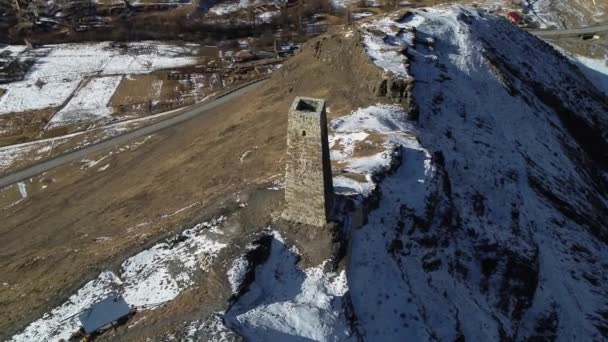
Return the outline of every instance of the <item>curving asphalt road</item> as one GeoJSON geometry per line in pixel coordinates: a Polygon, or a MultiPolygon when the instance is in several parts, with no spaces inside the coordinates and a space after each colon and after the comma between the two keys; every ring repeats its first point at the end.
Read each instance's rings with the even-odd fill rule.
{"type": "Polygon", "coordinates": [[[92,153],[102,151],[118,145],[124,144],[133,139],[148,135],[191,119],[232,100],[258,87],[265,82],[265,78],[225,94],[218,97],[212,101],[194,105],[183,113],[164,120],[129,132],[122,135],[116,136],[92,145],[86,146],[82,148],[27,167],[5,176],[0,177],[0,188],[25,180],[54,168],[76,160],[81,159],[92,153]]]}
{"type": "Polygon", "coordinates": [[[570,29],[541,30],[528,30],[532,34],[541,37],[547,37],[570,36],[574,36],[586,34],[593,34],[605,32],[608,32],[608,24],[604,24],[600,25],[592,26],[582,28],[570,29]]]}

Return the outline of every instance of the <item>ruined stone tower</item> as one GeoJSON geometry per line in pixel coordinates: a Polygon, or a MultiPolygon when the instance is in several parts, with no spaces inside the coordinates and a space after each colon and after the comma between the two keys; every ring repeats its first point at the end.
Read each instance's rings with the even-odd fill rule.
{"type": "Polygon", "coordinates": [[[282,217],[288,220],[314,226],[324,226],[328,220],[332,204],[333,190],[327,131],[327,123],[324,100],[304,97],[297,97],[293,103],[288,116],[286,185],[285,192],[286,207],[282,217]]]}

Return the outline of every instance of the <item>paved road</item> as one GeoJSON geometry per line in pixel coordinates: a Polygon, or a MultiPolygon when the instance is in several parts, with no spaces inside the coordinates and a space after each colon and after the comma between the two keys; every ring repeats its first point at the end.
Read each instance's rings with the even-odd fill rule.
{"type": "Polygon", "coordinates": [[[0,188],[25,180],[54,168],[85,157],[90,154],[108,149],[118,145],[124,144],[133,139],[148,135],[191,119],[244,94],[258,87],[266,81],[261,81],[249,85],[223,96],[209,102],[198,104],[187,110],[183,113],[165,120],[129,132],[103,141],[53,158],[25,168],[8,175],[0,177],[0,188]]]}
{"type": "Polygon", "coordinates": [[[605,32],[608,32],[608,24],[599,25],[581,28],[573,29],[566,29],[544,30],[529,30],[530,33],[540,37],[548,37],[569,36],[573,36],[585,34],[593,34],[605,32]]]}

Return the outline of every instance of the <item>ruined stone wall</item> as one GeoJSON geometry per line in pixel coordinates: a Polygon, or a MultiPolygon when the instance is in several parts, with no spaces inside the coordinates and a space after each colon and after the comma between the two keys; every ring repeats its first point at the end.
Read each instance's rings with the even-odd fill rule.
{"type": "Polygon", "coordinates": [[[288,118],[286,186],[285,193],[286,207],[282,217],[288,220],[314,226],[322,226],[326,224],[331,210],[333,189],[327,132],[327,124],[324,100],[301,97],[297,97],[290,110],[288,118]]]}

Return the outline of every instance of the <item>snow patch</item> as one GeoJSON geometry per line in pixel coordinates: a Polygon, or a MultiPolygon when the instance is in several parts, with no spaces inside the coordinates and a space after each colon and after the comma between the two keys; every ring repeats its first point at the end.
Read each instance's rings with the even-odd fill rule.
{"type": "Polygon", "coordinates": [[[403,79],[411,79],[406,66],[410,63],[403,52],[408,46],[413,45],[414,35],[412,28],[416,23],[412,22],[399,22],[387,17],[368,23],[361,24],[361,28],[365,29],[363,36],[363,42],[368,55],[375,64],[384,70],[403,79]]]}
{"type": "Polygon", "coordinates": [[[227,273],[228,279],[233,293],[237,293],[240,287],[243,282],[245,277],[248,270],[249,264],[248,260],[244,257],[240,257],[235,259],[227,273]]]}
{"type": "Polygon", "coordinates": [[[121,293],[128,304],[141,309],[152,309],[173,299],[194,283],[193,275],[198,271],[208,271],[211,263],[226,244],[218,241],[209,230],[223,225],[225,218],[221,217],[211,221],[199,224],[183,232],[170,241],[160,243],[125,260],[121,266],[119,277],[108,271],[102,272],[96,279],[86,284],[65,302],[26,327],[24,331],[14,336],[10,341],[40,341],[66,339],[79,328],[78,315],[82,310],[113,292],[121,293]]]}
{"type": "Polygon", "coordinates": [[[343,297],[348,290],[345,272],[334,273],[325,271],[324,265],[301,271],[297,265],[297,254],[295,250],[286,246],[280,234],[275,233],[271,245],[271,253],[267,261],[256,268],[255,280],[244,295],[240,297],[224,316],[227,325],[248,340],[263,341],[284,341],[288,335],[302,339],[318,341],[345,341],[354,340],[342,309],[344,302],[343,297]]]}
{"type": "MultiPolygon", "coordinates": [[[[0,114],[15,112],[22,112],[61,106],[71,96],[85,78],[100,75],[134,74],[147,73],[157,70],[197,64],[197,58],[185,56],[193,53],[190,48],[170,45],[154,42],[140,42],[127,44],[125,49],[114,47],[108,42],[91,44],[69,44],[49,45],[22,53],[18,58],[23,59],[35,59],[34,63],[24,80],[3,85],[8,91],[0,100],[0,114]]],[[[108,78],[94,83],[88,91],[104,95],[111,90],[101,90],[104,81],[110,89],[114,83],[114,78],[108,78]]],[[[86,98],[85,92],[79,101],[89,109],[89,105],[98,105],[88,101],[106,101],[107,97],[102,99],[86,98]]],[[[100,105],[105,108],[106,103],[100,105]]]]}
{"type": "Polygon", "coordinates": [[[109,168],[110,164],[107,164],[101,167],[96,171],[101,172],[108,170],[107,169],[109,168]]]}
{"type": "Polygon", "coordinates": [[[354,13],[352,14],[352,18],[358,20],[356,19],[361,19],[369,17],[374,15],[374,13],[368,12],[357,12],[359,13],[354,13]]]}
{"type": "Polygon", "coordinates": [[[65,107],[60,110],[50,121],[47,128],[54,128],[86,121],[96,121],[109,116],[113,112],[108,105],[111,98],[114,92],[122,80],[122,76],[110,76],[91,79],[83,88],[78,91],[65,107]]]}
{"type": "Polygon", "coordinates": [[[345,164],[343,170],[364,176],[367,181],[363,182],[339,175],[333,178],[334,190],[337,194],[348,195],[360,194],[367,197],[375,187],[373,176],[383,172],[390,168],[395,157],[394,150],[400,146],[411,148],[418,150],[423,150],[414,138],[414,127],[406,121],[407,114],[399,105],[389,105],[379,104],[368,107],[357,109],[349,115],[334,119],[331,123],[331,133],[329,137],[330,154],[331,160],[345,164]],[[353,154],[356,146],[363,143],[372,134],[379,135],[383,141],[380,147],[385,150],[378,153],[366,156],[354,157],[353,154]]]}
{"type": "Polygon", "coordinates": [[[77,88],[79,81],[73,81],[67,80],[37,86],[32,83],[22,82],[15,82],[3,86],[8,90],[0,100],[0,114],[15,112],[23,112],[40,109],[60,106],[77,88]]]}
{"type": "MultiPolygon", "coordinates": [[[[227,1],[214,6],[208,12],[217,15],[225,15],[233,13],[254,6],[264,4],[268,5],[275,4],[280,5],[282,2],[282,0],[273,0],[269,1],[257,0],[230,0],[232,1],[227,1]]],[[[260,16],[263,16],[262,20],[268,19],[273,16],[275,12],[265,12],[260,16]]]]}
{"type": "Polygon", "coordinates": [[[357,181],[351,178],[343,176],[334,176],[333,181],[334,193],[336,194],[345,196],[362,195],[365,197],[369,196],[375,188],[375,183],[369,178],[364,182],[357,181]]]}
{"type": "Polygon", "coordinates": [[[213,315],[206,320],[202,321],[193,321],[187,326],[186,331],[185,341],[189,342],[202,341],[202,337],[208,338],[208,341],[219,342],[232,342],[240,340],[231,330],[226,327],[221,317],[222,313],[218,313],[213,315]]]}
{"type": "Polygon", "coordinates": [[[402,133],[411,131],[413,126],[405,121],[406,115],[402,107],[395,105],[387,105],[380,104],[356,110],[348,116],[334,119],[331,124],[331,128],[337,132],[353,132],[368,131],[382,133],[402,133]]]}
{"type": "Polygon", "coordinates": [[[575,59],[578,63],[581,70],[592,83],[601,91],[608,97],[608,56],[605,60],[598,59],[594,59],[582,56],[575,56],[575,59]]]}
{"type": "Polygon", "coordinates": [[[23,199],[24,199],[28,196],[26,184],[23,182],[19,182],[17,183],[19,192],[22,198],[23,199]]]}
{"type": "Polygon", "coordinates": [[[107,296],[115,290],[121,284],[120,280],[111,272],[107,271],[101,273],[96,279],[87,283],[73,295],[62,305],[56,308],[28,326],[24,331],[12,337],[11,341],[18,342],[41,341],[58,341],[62,339],[68,340],[71,335],[79,329],[80,325],[77,317],[79,313],[91,305],[107,296]]]}
{"type": "Polygon", "coordinates": [[[239,160],[242,164],[244,161],[252,152],[253,151],[249,150],[245,152],[244,152],[239,159],[239,160]]]}

